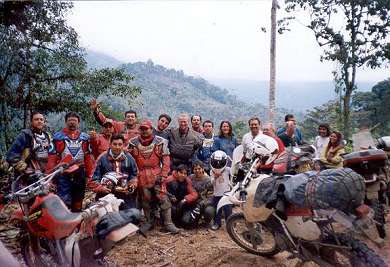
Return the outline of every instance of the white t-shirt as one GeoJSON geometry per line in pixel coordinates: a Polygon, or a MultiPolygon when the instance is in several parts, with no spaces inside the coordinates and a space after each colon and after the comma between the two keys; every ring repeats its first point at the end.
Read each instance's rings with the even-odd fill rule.
{"type": "Polygon", "coordinates": [[[253,140],[253,139],[262,134],[261,132],[257,133],[259,134],[255,136],[254,137],[251,132],[247,133],[243,136],[242,141],[243,151],[244,155],[247,150],[248,146],[253,140]]]}
{"type": "Polygon", "coordinates": [[[316,158],[320,158],[324,149],[325,149],[329,142],[329,137],[325,137],[317,136],[315,139],[313,146],[314,145],[316,149],[315,159],[316,158]]]}
{"type": "Polygon", "coordinates": [[[217,177],[215,177],[213,171],[210,172],[210,175],[211,181],[213,184],[214,191],[213,194],[215,196],[223,196],[224,193],[230,191],[230,184],[229,186],[230,178],[230,167],[226,167],[222,173],[221,176],[217,177]]]}

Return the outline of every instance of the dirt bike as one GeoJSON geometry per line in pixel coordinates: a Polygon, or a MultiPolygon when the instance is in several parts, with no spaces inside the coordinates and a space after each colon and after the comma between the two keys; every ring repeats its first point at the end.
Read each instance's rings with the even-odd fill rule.
{"type": "MultiPolygon", "coordinates": [[[[344,162],[344,166],[352,169],[364,177],[366,185],[366,193],[365,204],[369,205],[375,212],[375,219],[377,223],[377,229],[381,238],[386,238],[385,223],[385,208],[383,204],[386,203],[386,194],[389,180],[388,173],[386,170],[388,162],[388,157],[386,151],[390,149],[390,142],[385,143],[386,137],[378,139],[380,144],[379,147],[383,149],[375,148],[375,146],[371,134],[368,132],[364,132],[364,138],[355,141],[361,145],[354,148],[360,150],[347,154],[343,155],[344,162]]],[[[352,138],[359,139],[359,133],[352,138]]]]}
{"type": "Polygon", "coordinates": [[[228,234],[234,242],[252,254],[263,256],[271,256],[283,251],[287,251],[303,261],[313,261],[322,266],[386,266],[382,259],[362,241],[354,237],[357,233],[365,235],[374,242],[381,242],[374,225],[373,212],[369,207],[360,202],[349,214],[337,209],[321,209],[299,208],[286,202],[285,218],[277,211],[277,205],[273,208],[269,208],[265,205],[255,206],[255,195],[260,183],[274,180],[270,174],[258,174],[256,166],[266,155],[257,154],[252,158],[250,167],[243,180],[234,185],[233,189],[224,195],[217,206],[218,210],[225,205],[232,204],[240,206],[241,211],[230,216],[226,226],[228,234]],[[343,226],[343,230],[339,233],[335,229],[335,225],[343,226]]]}
{"type": "MultiPolygon", "coordinates": [[[[16,200],[21,207],[10,218],[19,222],[27,232],[26,238],[22,242],[22,252],[24,260],[27,266],[99,266],[104,265],[104,257],[107,251],[112,248],[115,243],[137,232],[138,228],[129,221],[116,225],[110,225],[111,231],[107,231],[103,238],[97,238],[96,229],[100,226],[105,228],[106,219],[118,214],[118,208],[122,201],[110,194],[100,199],[91,206],[79,213],[72,213],[57,195],[49,192],[49,184],[57,175],[67,171],[72,172],[79,166],[73,165],[67,169],[60,167],[47,176],[41,174],[38,180],[17,191],[15,190],[20,182],[18,177],[12,184],[12,193],[6,197],[11,201],[16,200]]],[[[136,219],[139,214],[132,214],[132,219],[136,219]]]]}

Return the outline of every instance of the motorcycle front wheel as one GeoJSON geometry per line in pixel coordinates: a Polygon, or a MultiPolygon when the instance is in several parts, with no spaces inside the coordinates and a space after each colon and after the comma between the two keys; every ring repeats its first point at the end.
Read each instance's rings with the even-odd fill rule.
{"type": "Polygon", "coordinates": [[[22,242],[22,246],[21,251],[25,262],[27,266],[32,267],[54,267],[58,266],[55,255],[51,254],[49,246],[44,240],[37,237],[33,237],[27,236],[22,242]]]}
{"type": "Polygon", "coordinates": [[[330,236],[326,239],[324,243],[330,244],[336,246],[333,248],[323,246],[325,247],[320,248],[321,259],[328,263],[332,266],[341,267],[347,266],[356,267],[383,267],[387,266],[380,256],[378,255],[372,250],[363,242],[344,234],[338,234],[336,237],[330,236]],[[342,248],[338,249],[337,246],[343,246],[348,247],[351,249],[342,248]]]}
{"type": "Polygon", "coordinates": [[[250,253],[256,255],[269,257],[274,255],[278,253],[279,251],[275,238],[271,230],[265,225],[259,222],[253,223],[246,221],[243,213],[233,213],[228,219],[226,225],[227,231],[232,240],[241,247],[250,253]]]}

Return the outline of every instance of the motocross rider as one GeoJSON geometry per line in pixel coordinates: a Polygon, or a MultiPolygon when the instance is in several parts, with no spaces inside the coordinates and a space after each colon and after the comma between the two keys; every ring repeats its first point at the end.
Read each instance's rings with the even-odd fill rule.
{"type": "Polygon", "coordinates": [[[74,112],[68,112],[65,117],[65,128],[55,134],[53,140],[54,144],[53,149],[49,151],[48,163],[47,166],[46,173],[50,173],[57,164],[60,164],[74,162],[80,162],[80,165],[78,169],[71,173],[65,173],[58,176],[55,182],[57,186],[57,194],[73,212],[81,211],[82,206],[82,202],[84,198],[86,185],[86,177],[90,177],[92,175],[94,162],[89,146],[89,135],[79,130],[80,120],[80,116],[74,112]]]}
{"type": "Polygon", "coordinates": [[[101,186],[92,185],[93,189],[97,194],[98,198],[108,193],[112,190],[115,196],[125,201],[125,209],[136,208],[136,201],[135,190],[138,184],[137,175],[137,167],[134,158],[129,153],[124,150],[124,136],[115,134],[111,137],[109,150],[100,155],[97,161],[95,170],[93,174],[92,181],[101,184],[101,186]],[[114,188],[110,188],[106,185],[101,183],[103,177],[111,172],[115,172],[119,176],[124,175],[123,179],[118,182],[121,184],[113,184],[114,188]],[[115,190],[116,186],[121,187],[121,192],[115,190]]]}
{"type": "Polygon", "coordinates": [[[174,225],[171,220],[171,205],[165,192],[161,190],[161,182],[167,178],[170,168],[170,163],[169,152],[165,139],[159,136],[154,135],[153,132],[152,122],[149,120],[144,120],[140,125],[140,136],[137,137],[130,140],[129,145],[129,151],[134,158],[137,164],[139,170],[138,175],[139,190],[142,198],[142,206],[146,218],[146,222],[142,227],[143,232],[150,230],[154,226],[155,220],[154,219],[155,210],[160,206],[164,220],[166,230],[172,233],[177,233],[178,229],[174,225]]]}
{"type": "Polygon", "coordinates": [[[30,115],[31,128],[22,130],[20,134],[16,138],[8,152],[6,158],[7,161],[15,170],[19,174],[23,173],[26,169],[30,169],[37,171],[45,172],[48,159],[49,148],[53,146],[50,134],[44,131],[45,123],[45,118],[41,113],[34,111],[30,115]]]}

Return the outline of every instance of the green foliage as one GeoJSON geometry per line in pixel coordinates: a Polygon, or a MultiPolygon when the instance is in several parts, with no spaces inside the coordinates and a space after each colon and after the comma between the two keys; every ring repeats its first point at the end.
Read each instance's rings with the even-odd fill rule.
{"type": "Polygon", "coordinates": [[[10,144],[17,130],[27,126],[29,111],[34,110],[39,110],[44,113],[56,113],[70,110],[80,112],[87,121],[92,121],[88,105],[88,101],[93,97],[103,95],[115,95],[124,97],[129,101],[140,93],[140,89],[131,85],[133,78],[122,69],[114,69],[108,68],[96,70],[88,70],[84,51],[79,45],[78,36],[74,29],[66,24],[66,15],[72,7],[72,2],[47,1],[21,2],[0,2],[0,91],[1,113],[0,120],[1,144],[6,146],[10,144]]]}
{"type": "Polygon", "coordinates": [[[305,116],[303,121],[301,125],[302,132],[304,136],[306,141],[310,141],[314,139],[318,134],[318,128],[319,124],[324,123],[328,123],[333,130],[338,130],[339,132],[341,126],[339,120],[339,116],[340,108],[338,102],[334,100],[332,100],[318,107],[316,107],[309,111],[305,116]]]}
{"type": "Polygon", "coordinates": [[[364,66],[375,68],[388,63],[390,46],[388,37],[390,32],[390,1],[376,0],[360,0],[356,1],[346,0],[323,0],[319,1],[305,0],[286,0],[286,8],[287,12],[302,11],[310,14],[310,23],[306,26],[312,30],[318,43],[323,49],[324,53],[320,60],[333,61],[339,64],[339,68],[336,73],[335,79],[342,82],[338,89],[341,97],[342,107],[342,112],[343,130],[346,137],[350,135],[351,100],[352,94],[356,89],[356,76],[357,68],[364,66]]]}
{"type": "Polygon", "coordinates": [[[359,92],[354,95],[353,100],[353,109],[356,115],[358,125],[368,127],[374,127],[378,124],[376,135],[377,134],[381,136],[390,134],[390,78],[376,84],[372,89],[371,92],[359,92]]]}
{"type": "Polygon", "coordinates": [[[238,139],[242,140],[243,135],[249,132],[249,128],[247,122],[248,121],[237,121],[232,125],[233,127],[233,131],[238,139]]]}
{"type": "MultiPolygon", "coordinates": [[[[173,69],[168,69],[149,60],[148,62],[129,63],[122,66],[129,72],[135,76],[134,84],[142,88],[142,92],[139,99],[141,103],[135,103],[130,107],[140,112],[140,117],[147,117],[151,119],[156,120],[159,114],[166,113],[173,117],[172,125],[176,124],[178,115],[183,112],[191,114],[200,114],[204,120],[211,119],[214,123],[217,129],[221,120],[229,120],[233,123],[237,121],[247,120],[253,116],[257,116],[263,119],[267,117],[267,109],[260,104],[252,105],[248,105],[238,99],[227,91],[211,84],[203,79],[185,75],[182,71],[177,71],[173,69]]],[[[281,116],[278,112],[277,122],[281,121],[281,116]]],[[[118,98],[117,103],[122,103],[118,98]]],[[[108,100],[103,102],[108,104],[108,100]]]]}

